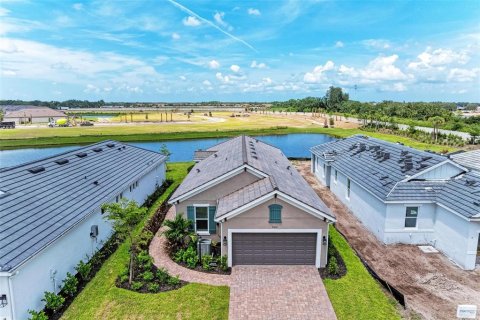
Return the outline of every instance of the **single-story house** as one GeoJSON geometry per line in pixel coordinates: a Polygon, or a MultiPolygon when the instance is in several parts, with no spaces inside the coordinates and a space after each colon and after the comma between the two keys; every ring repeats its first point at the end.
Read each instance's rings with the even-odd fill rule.
{"type": "Polygon", "coordinates": [[[63,111],[52,109],[47,107],[25,106],[19,106],[14,110],[5,109],[5,112],[3,121],[9,121],[14,122],[18,125],[19,124],[32,123],[47,123],[61,119],[66,119],[67,115],[63,111]]]}
{"type": "Polygon", "coordinates": [[[42,300],[45,291],[58,292],[67,273],[76,273],[74,268],[80,260],[86,260],[86,256],[92,256],[112,234],[111,224],[102,217],[101,204],[118,201],[123,197],[134,200],[141,204],[165,179],[165,157],[158,153],[114,141],[105,141],[40,160],[6,168],[0,170],[0,295],[6,305],[0,309],[0,320],[28,319],[28,309],[39,310],[44,307],[42,300]]]}
{"type": "Polygon", "coordinates": [[[425,244],[433,246],[442,252],[464,269],[474,269],[479,260],[480,242],[480,176],[477,171],[471,170],[447,157],[431,152],[417,150],[398,143],[392,143],[373,138],[357,135],[345,139],[341,139],[311,148],[312,158],[312,170],[321,183],[327,186],[379,240],[386,244],[400,243],[421,245],[425,244]]]}
{"type": "Polygon", "coordinates": [[[207,149],[203,159],[196,163],[183,182],[171,197],[170,203],[175,205],[177,214],[183,215],[192,222],[192,229],[202,238],[208,238],[221,242],[221,254],[228,256],[228,265],[314,265],[318,267],[326,266],[327,259],[328,229],[330,223],[336,222],[334,215],[278,148],[248,136],[238,136],[207,149]]]}

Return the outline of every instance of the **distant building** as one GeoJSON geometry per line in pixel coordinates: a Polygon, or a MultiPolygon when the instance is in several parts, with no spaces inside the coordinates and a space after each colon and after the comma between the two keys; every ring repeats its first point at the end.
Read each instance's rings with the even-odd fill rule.
{"type": "Polygon", "coordinates": [[[43,297],[45,291],[58,293],[68,272],[75,274],[75,267],[81,259],[85,261],[87,255],[91,257],[108,240],[112,233],[111,223],[105,220],[101,208],[102,204],[116,202],[123,198],[135,200],[141,205],[165,179],[165,156],[155,152],[113,141],[106,141],[43,159],[0,170],[0,295],[5,297],[6,305],[0,308],[0,320],[28,319],[28,309],[41,310],[44,306],[43,297]]]}
{"type": "Polygon", "coordinates": [[[328,187],[379,240],[386,244],[401,243],[419,245],[431,245],[441,251],[463,268],[469,270],[474,269],[480,262],[480,179],[478,162],[480,158],[478,152],[465,153],[450,157],[418,150],[401,145],[363,136],[355,136],[323,144],[312,148],[312,170],[320,182],[328,187]]]}
{"type": "Polygon", "coordinates": [[[6,109],[3,121],[11,121],[17,124],[38,123],[47,123],[61,119],[65,119],[68,117],[64,112],[46,107],[26,106],[19,106],[14,110],[6,109]]]}

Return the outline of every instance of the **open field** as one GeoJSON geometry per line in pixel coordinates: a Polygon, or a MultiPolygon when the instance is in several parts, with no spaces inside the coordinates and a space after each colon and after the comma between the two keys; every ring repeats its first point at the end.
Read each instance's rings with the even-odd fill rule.
{"type": "Polygon", "coordinates": [[[108,139],[112,139],[126,142],[131,141],[150,141],[224,137],[236,136],[240,134],[257,135],[267,135],[297,133],[322,133],[341,138],[350,136],[354,134],[363,134],[395,142],[400,142],[418,149],[427,149],[439,152],[446,151],[455,151],[452,147],[422,143],[405,137],[374,132],[367,132],[360,130],[355,122],[347,122],[339,121],[335,123],[335,128],[323,128],[323,119],[297,114],[271,114],[267,115],[254,113],[247,117],[230,117],[230,112],[213,113],[213,117],[206,117],[202,115],[195,115],[191,117],[200,121],[195,121],[151,123],[117,123],[97,124],[92,127],[68,127],[64,128],[32,127],[20,127],[14,130],[0,130],[0,150],[27,147],[40,147],[75,144],[88,144],[108,139]]]}
{"type": "MultiPolygon", "coordinates": [[[[117,288],[115,284],[115,280],[129,259],[128,249],[129,243],[123,243],[117,250],[104,264],[100,270],[77,297],[64,314],[62,319],[73,319],[77,320],[88,319],[226,319],[228,314],[229,296],[229,287],[217,287],[199,284],[189,284],[177,290],[153,294],[143,294],[117,288]]],[[[175,181],[155,203],[150,210],[147,216],[151,215],[156,208],[168,197],[184,178],[191,163],[168,163],[167,178],[175,181]]],[[[145,221],[138,226],[139,231],[145,221]]]]}

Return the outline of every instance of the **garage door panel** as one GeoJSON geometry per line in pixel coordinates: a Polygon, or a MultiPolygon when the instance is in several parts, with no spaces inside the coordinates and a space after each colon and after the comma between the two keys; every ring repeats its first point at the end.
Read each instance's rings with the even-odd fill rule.
{"type": "Polygon", "coordinates": [[[316,243],[317,233],[232,233],[232,261],[233,265],[249,264],[258,265],[267,264],[280,265],[314,265],[316,258],[316,243]]]}

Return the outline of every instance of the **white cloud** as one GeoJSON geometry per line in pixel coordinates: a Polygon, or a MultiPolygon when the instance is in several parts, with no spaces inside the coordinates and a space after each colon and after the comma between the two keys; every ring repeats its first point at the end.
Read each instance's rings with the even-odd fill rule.
{"type": "Polygon", "coordinates": [[[334,69],[335,65],[332,61],[328,60],[325,64],[326,65],[320,65],[315,67],[312,72],[309,72],[305,73],[304,78],[304,82],[309,83],[318,83],[322,82],[326,80],[326,76],[325,73],[334,69]]]}
{"type": "Polygon", "coordinates": [[[230,80],[229,76],[225,75],[224,77],[221,72],[217,72],[216,75],[216,79],[224,83],[226,83],[230,82],[230,80]]]}
{"type": "Polygon", "coordinates": [[[470,59],[469,54],[465,51],[459,51],[457,52],[450,49],[443,49],[441,48],[433,50],[430,46],[426,50],[417,56],[417,61],[409,63],[408,68],[414,70],[429,69],[435,67],[439,67],[454,63],[459,64],[466,64],[470,59]]]}
{"type": "Polygon", "coordinates": [[[10,12],[11,11],[5,8],[0,7],[0,16],[7,16],[10,12]]]}
{"type": "Polygon", "coordinates": [[[252,68],[256,68],[261,69],[267,68],[267,65],[264,63],[257,63],[256,59],[255,61],[254,59],[251,63],[250,67],[252,68]]]}
{"type": "Polygon", "coordinates": [[[171,34],[171,36],[173,40],[177,40],[181,38],[181,37],[178,33],[174,32],[171,34]]]}
{"type": "Polygon", "coordinates": [[[187,77],[182,75],[183,76],[179,76],[179,78],[183,81],[187,80],[187,77]]]}
{"type": "Polygon", "coordinates": [[[341,48],[344,47],[344,43],[342,41],[338,41],[335,43],[335,47],[337,48],[341,48]]]}
{"type": "Polygon", "coordinates": [[[238,65],[231,65],[230,70],[231,70],[236,73],[239,72],[240,68],[238,65]]]}
{"type": "Polygon", "coordinates": [[[83,6],[84,7],[82,3],[76,3],[72,5],[73,9],[77,10],[78,11],[83,10],[83,6]]]}
{"type": "Polygon", "coordinates": [[[189,16],[183,19],[183,24],[186,26],[192,27],[196,27],[201,25],[201,21],[195,17],[193,16],[189,16]]]}
{"type": "Polygon", "coordinates": [[[210,81],[209,80],[205,80],[201,83],[205,86],[211,86],[212,85],[210,81]]]}
{"type": "Polygon", "coordinates": [[[85,89],[83,91],[86,93],[98,93],[102,90],[96,86],[92,84],[87,84],[85,89]]]}
{"type": "Polygon", "coordinates": [[[480,68],[467,69],[455,68],[454,68],[449,71],[448,78],[446,78],[450,81],[463,82],[472,82],[476,80],[480,75],[480,68]]]}
{"type": "Polygon", "coordinates": [[[362,78],[376,81],[377,80],[386,80],[390,81],[397,80],[403,80],[407,78],[407,77],[399,68],[394,65],[397,60],[398,60],[399,56],[395,54],[390,56],[382,56],[378,57],[371,61],[369,63],[364,69],[360,71],[360,75],[362,78]]]}
{"type": "Polygon", "coordinates": [[[260,10],[258,9],[253,8],[249,8],[247,11],[249,15],[260,16],[261,14],[260,10]]]}
{"type": "Polygon", "coordinates": [[[361,43],[365,46],[372,49],[380,50],[389,49],[391,48],[391,44],[390,41],[383,39],[366,39],[368,40],[363,40],[361,43]]]}
{"type": "Polygon", "coordinates": [[[208,62],[208,64],[209,68],[214,69],[216,69],[220,67],[220,63],[219,62],[215,60],[212,60],[208,62]]]}

